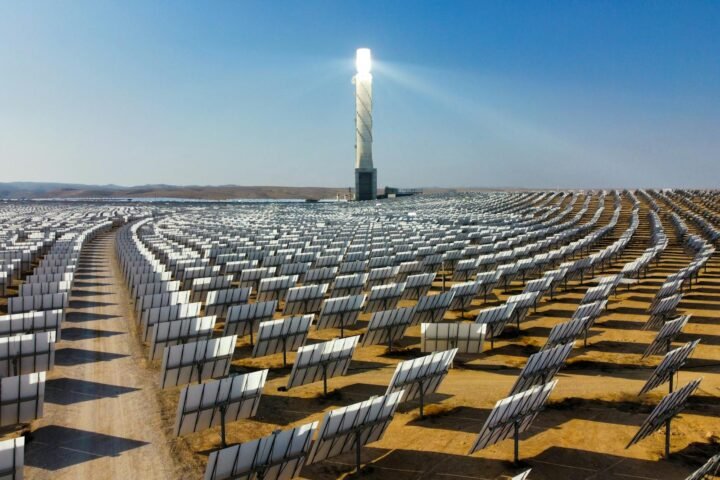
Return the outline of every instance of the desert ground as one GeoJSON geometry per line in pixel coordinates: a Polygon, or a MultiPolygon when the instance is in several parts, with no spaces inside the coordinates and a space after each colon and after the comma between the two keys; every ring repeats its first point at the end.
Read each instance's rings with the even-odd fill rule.
{"type": "MultiPolygon", "coordinates": [[[[561,372],[547,407],[520,439],[521,465],[513,465],[513,443],[510,439],[468,456],[469,449],[495,403],[506,396],[528,356],[540,350],[552,326],[569,319],[593,280],[575,281],[542,301],[521,325],[520,335],[512,326],[481,355],[459,355],[437,393],[426,400],[425,418],[420,419],[417,402],[401,405],[383,439],[362,449],[362,478],[427,479],[502,479],[532,468],[529,479],[683,479],[720,449],[720,262],[715,254],[690,290],[686,289],[678,313],[693,315],[674,346],[699,338],[702,342],[678,376],[677,386],[702,376],[702,384],[685,409],[672,423],[671,458],[663,459],[664,437],[662,429],[633,447],[625,447],[647,415],[667,391],[667,384],[640,398],[638,393],[661,357],[640,358],[656,332],[639,329],[648,317],[646,310],[665,277],[692,262],[693,254],[678,241],[664,209],[660,219],[671,243],[638,283],[620,287],[590,332],[587,348],[579,341],[561,372]]],[[[93,240],[83,251],[56,355],[56,368],[48,374],[44,417],[31,425],[31,439],[26,448],[26,478],[149,478],[185,479],[202,478],[209,453],[220,448],[219,427],[174,439],[172,435],[180,388],[158,389],[160,362],[147,362],[147,347],[138,337],[138,320],[114,250],[117,228],[93,240]]],[[[321,418],[326,411],[384,394],[397,362],[420,356],[420,326],[413,326],[390,353],[385,346],[358,347],[346,376],[329,379],[329,396],[322,396],[322,382],[283,391],[295,354],[288,354],[288,367],[282,368],[282,355],[251,359],[248,338],[239,339],[231,371],[241,373],[269,367],[269,375],[256,417],[227,424],[228,444],[240,443],[321,418]]],[[[360,478],[354,471],[354,455],[346,454],[302,468],[302,479],[360,478]]],[[[640,255],[650,242],[647,202],[641,198],[640,227],[621,257],[597,276],[619,272],[624,264],[640,255]]],[[[508,296],[522,292],[523,282],[517,279],[506,289],[496,288],[486,301],[478,297],[464,319],[472,320],[481,308],[501,304],[508,296]]],[[[629,224],[631,205],[626,197],[617,227],[592,250],[598,250],[614,242],[629,224]]],[[[339,330],[310,330],[309,343],[338,337],[339,330]]],[[[371,315],[362,314],[356,327],[345,335],[362,334],[371,315]]],[[[609,195],[599,225],[607,223],[614,208],[609,195]]],[[[439,275],[430,293],[439,293],[444,287],[439,275]]],[[[447,312],[445,320],[457,320],[460,312],[447,312]]],[[[403,300],[399,306],[411,306],[416,302],[403,300]]],[[[701,234],[690,221],[690,231],[701,234]]]]}
{"type": "Polygon", "coordinates": [[[236,185],[206,186],[147,185],[134,187],[126,187],[114,185],[91,185],[17,182],[13,183],[0,183],[0,199],[8,198],[19,199],[77,199],[100,198],[115,199],[144,198],[149,199],[168,198],[202,200],[261,199],[333,199],[338,195],[342,196],[348,194],[347,188],[310,187],[241,186],[236,185]]]}

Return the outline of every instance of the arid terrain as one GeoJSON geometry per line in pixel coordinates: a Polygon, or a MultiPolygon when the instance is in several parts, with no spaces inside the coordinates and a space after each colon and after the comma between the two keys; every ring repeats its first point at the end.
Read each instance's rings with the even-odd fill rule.
{"type": "Polygon", "coordinates": [[[91,185],[40,183],[18,183],[0,183],[0,198],[29,199],[77,199],[98,198],[117,199],[140,198],[177,198],[199,200],[262,199],[331,199],[348,194],[347,188],[262,186],[240,186],[236,185],[204,186],[148,185],[130,187],[113,185],[91,185]]]}
{"type": "MultiPolygon", "coordinates": [[[[223,200],[244,199],[307,199],[316,200],[342,198],[351,194],[349,188],[309,187],[260,186],[225,185],[217,186],[200,186],[154,185],[132,186],[37,183],[22,182],[6,183],[0,182],[0,198],[27,199],[127,199],[131,198],[156,199],[178,199],[219,201],[223,200]]],[[[504,191],[524,191],[528,189],[476,188],[442,188],[433,187],[422,189],[429,193],[504,191]]]]}
{"type": "MultiPolygon", "coordinates": [[[[519,337],[512,326],[481,355],[459,355],[437,393],[426,400],[426,418],[420,419],[416,402],[401,405],[383,439],[362,450],[363,478],[426,479],[434,478],[500,479],[532,468],[531,479],[682,479],[720,449],[720,263],[715,255],[689,290],[685,290],[678,312],[693,315],[674,346],[699,338],[702,342],[678,376],[677,386],[702,376],[703,382],[685,410],[672,424],[672,458],[663,460],[664,437],[662,429],[633,447],[625,448],[644,419],[667,391],[667,384],[640,398],[638,393],[661,357],[640,358],[656,332],[640,330],[648,317],[647,308],[665,277],[692,262],[692,254],[677,241],[673,225],[661,214],[670,244],[644,276],[628,287],[620,286],[589,335],[587,348],[579,341],[558,377],[559,381],[549,403],[520,442],[521,465],[512,465],[513,443],[509,440],[468,456],[468,451],[495,402],[505,397],[526,360],[543,345],[551,327],[570,318],[593,279],[571,282],[551,298],[547,295],[522,324],[519,337]]],[[[45,417],[32,425],[33,437],[26,450],[26,478],[201,478],[210,452],[220,448],[219,427],[178,438],[171,438],[180,388],[158,390],[159,362],[147,362],[146,348],[137,336],[137,319],[114,252],[115,229],[84,248],[56,358],[57,367],[48,377],[45,417]]],[[[228,424],[228,444],[240,443],[321,418],[326,411],[384,394],[398,361],[420,356],[420,326],[414,326],[390,354],[385,346],[358,347],[347,375],[329,379],[330,394],[323,398],[321,382],[284,391],[294,354],[288,354],[288,367],[283,368],[281,354],[253,359],[247,337],[238,341],[232,371],[241,373],[269,367],[270,371],[256,417],[228,424]]],[[[302,468],[303,479],[356,478],[352,453],[302,468]]],[[[623,255],[601,274],[618,273],[624,264],[640,255],[650,242],[647,201],[641,200],[640,226],[623,255]]],[[[498,305],[524,288],[519,278],[507,290],[497,287],[485,302],[478,297],[464,319],[472,319],[482,307],[498,305]]],[[[617,227],[592,250],[599,250],[616,240],[629,223],[631,206],[626,197],[617,227]]],[[[309,343],[335,338],[339,330],[311,330],[309,343]]],[[[362,334],[371,315],[362,314],[356,328],[346,331],[346,335],[362,334]]],[[[612,211],[612,199],[608,196],[599,225],[606,224],[612,211]]],[[[443,283],[438,275],[431,293],[441,292],[443,283]]],[[[445,320],[459,319],[459,312],[447,312],[445,320]]],[[[403,300],[399,306],[411,306],[416,302],[403,300]]]]}
{"type": "MultiPolygon", "coordinates": [[[[522,326],[523,335],[515,338],[512,330],[489,351],[478,358],[459,358],[428,409],[428,418],[420,421],[417,404],[401,407],[383,440],[363,450],[364,478],[458,478],[495,479],[533,467],[532,479],[599,479],[606,478],[681,479],[720,448],[720,347],[715,340],[720,334],[720,265],[715,258],[696,286],[684,296],[680,311],[694,315],[678,342],[702,339],[694,356],[680,374],[678,385],[702,376],[701,392],[672,427],[673,456],[669,461],[661,460],[664,438],[661,432],[629,449],[624,448],[646,416],[666,391],[664,386],[641,399],[637,395],[658,361],[658,356],[641,362],[642,353],[656,333],[639,329],[647,318],[646,309],[665,277],[690,262],[691,257],[674,241],[660,260],[639,283],[611,298],[608,310],[591,331],[588,348],[581,348],[581,341],[559,376],[559,382],[547,410],[541,413],[528,434],[521,435],[520,453],[525,465],[513,467],[511,440],[470,456],[466,455],[494,403],[506,395],[529,355],[539,350],[552,326],[570,317],[588,286],[575,284],[552,300],[547,298],[522,326]]],[[[329,399],[322,398],[322,383],[281,392],[277,390],[286,383],[290,368],[283,369],[281,356],[249,360],[249,345],[237,350],[237,371],[271,367],[271,376],[256,419],[230,424],[228,433],[234,443],[266,435],[276,429],[322,419],[322,412],[384,393],[397,361],[419,356],[420,327],[411,327],[403,340],[401,352],[387,354],[383,345],[357,349],[348,376],[329,381],[334,392],[329,399]]],[[[199,466],[204,465],[207,453],[220,445],[217,429],[176,441],[199,466]]],[[[305,479],[343,478],[354,469],[352,454],[302,469],[305,479]]],[[[641,231],[617,265],[640,254],[647,245],[648,235],[641,222],[641,231]]],[[[523,290],[520,282],[506,293],[497,288],[487,305],[494,306],[509,295],[523,290]]],[[[168,390],[163,397],[163,407],[169,418],[173,418],[177,394],[168,390]]],[[[338,331],[311,332],[311,339],[331,339],[338,331]]],[[[358,335],[367,323],[359,322],[358,335]]],[[[476,300],[475,311],[484,305],[476,300]]],[[[619,268],[613,268],[604,273],[618,272],[619,268]]],[[[450,311],[445,319],[456,317],[450,311]]]]}

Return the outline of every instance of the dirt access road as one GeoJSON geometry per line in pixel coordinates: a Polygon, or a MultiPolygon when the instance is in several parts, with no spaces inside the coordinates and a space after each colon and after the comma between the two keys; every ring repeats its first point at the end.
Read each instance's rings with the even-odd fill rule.
{"type": "Polygon", "coordinates": [[[55,369],[47,374],[45,416],[33,425],[33,438],[26,447],[25,474],[27,479],[113,479],[117,478],[176,479],[185,477],[176,467],[163,430],[157,398],[156,379],[148,375],[142,353],[135,339],[132,314],[128,309],[128,299],[114,251],[116,230],[97,237],[83,249],[70,300],[70,305],[57,348],[55,369]]]}

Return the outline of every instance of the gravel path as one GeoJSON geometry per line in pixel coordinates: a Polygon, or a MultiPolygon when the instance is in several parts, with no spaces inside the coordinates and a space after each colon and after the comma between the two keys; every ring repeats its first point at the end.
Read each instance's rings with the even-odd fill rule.
{"type": "Polygon", "coordinates": [[[145,360],[133,333],[135,328],[114,250],[116,229],[100,236],[86,246],[82,253],[60,341],[57,345],[55,369],[48,375],[44,417],[33,425],[33,438],[27,447],[25,476],[30,479],[92,479],[141,478],[145,480],[182,478],[175,471],[176,466],[163,431],[157,395],[157,380],[144,368],[145,360]]]}

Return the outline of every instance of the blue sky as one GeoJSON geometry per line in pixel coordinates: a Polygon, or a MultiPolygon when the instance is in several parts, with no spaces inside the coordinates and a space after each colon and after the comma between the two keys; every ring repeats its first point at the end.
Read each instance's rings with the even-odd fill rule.
{"type": "Polygon", "coordinates": [[[371,47],[374,55],[374,157],[380,185],[409,186],[636,187],[717,187],[720,176],[720,2],[621,1],[533,2],[497,1],[211,1],[32,1],[0,1],[0,163],[3,181],[48,181],[136,185],[150,183],[327,186],[345,187],[353,183],[354,147],[353,51],[360,46],[371,47]]]}

